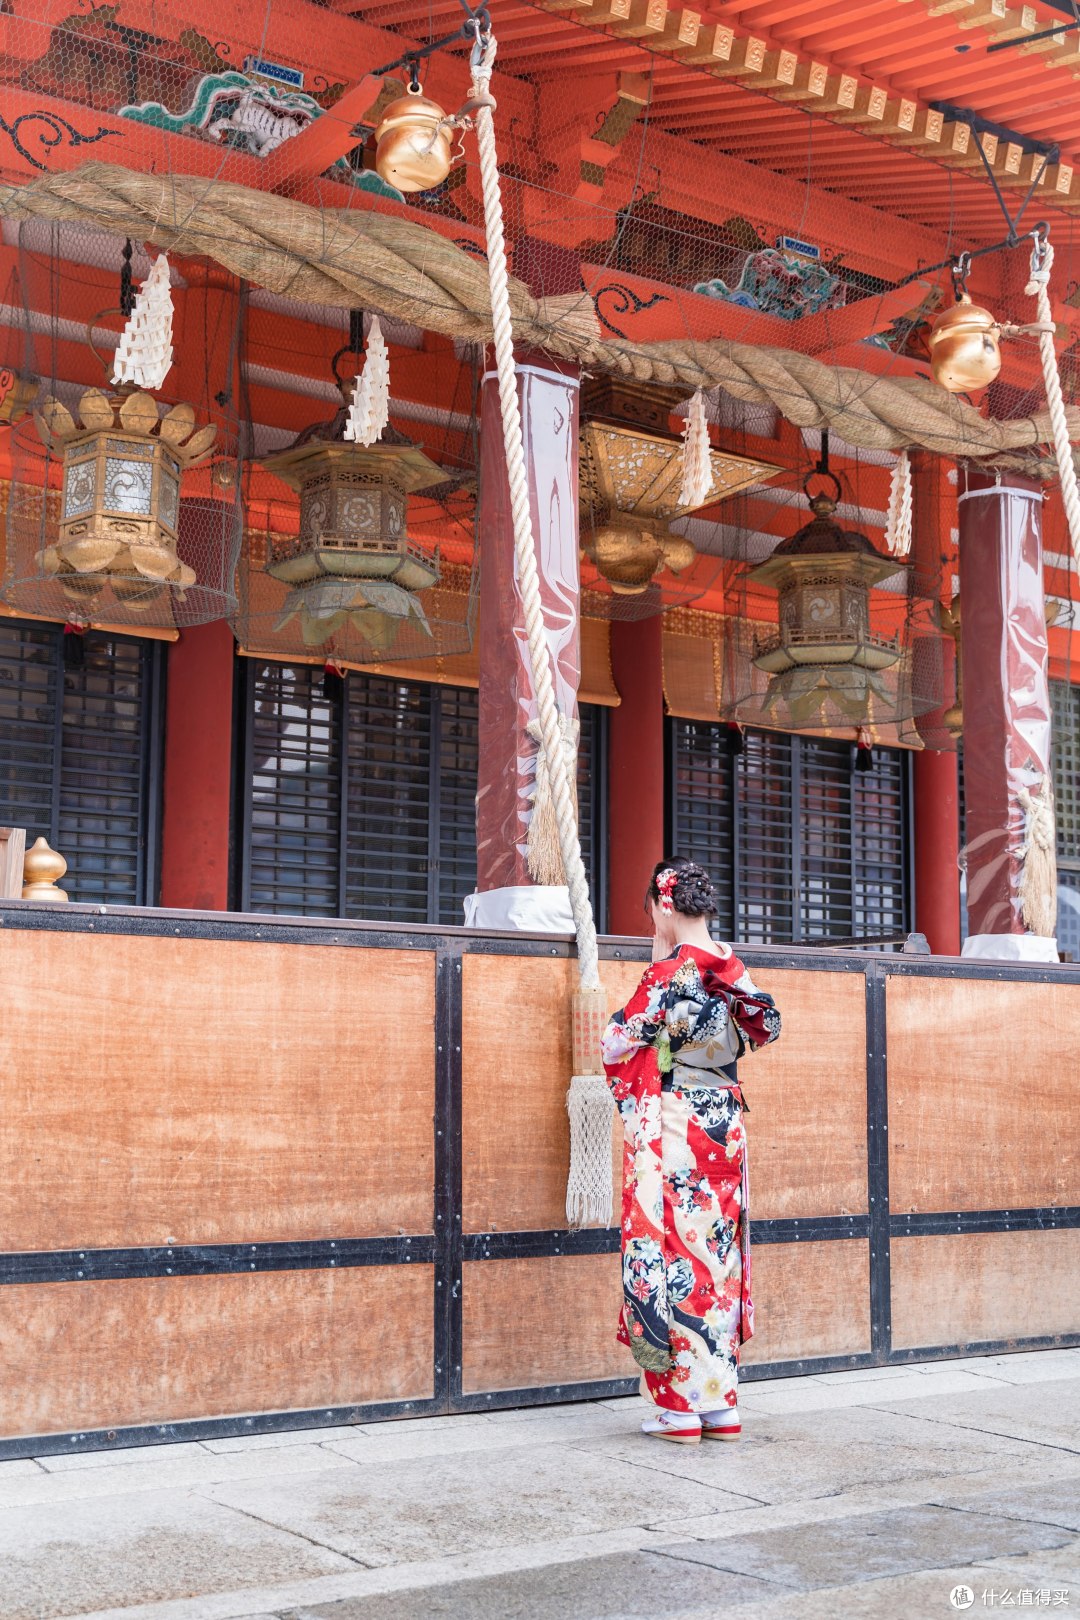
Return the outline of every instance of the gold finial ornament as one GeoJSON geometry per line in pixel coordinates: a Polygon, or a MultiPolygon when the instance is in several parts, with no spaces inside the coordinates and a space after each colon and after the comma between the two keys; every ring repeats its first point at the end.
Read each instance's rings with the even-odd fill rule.
{"type": "Polygon", "coordinates": [[[68,871],[68,864],[65,858],[50,847],[43,836],[39,836],[24,857],[22,899],[57,903],[69,901],[68,893],[56,886],[58,881],[68,871]]]}
{"type": "Polygon", "coordinates": [[[973,303],[966,290],[959,290],[957,303],[936,317],[927,338],[933,375],[936,381],[949,392],[962,393],[984,388],[996,379],[1001,369],[1000,325],[990,311],[973,303]]]}
{"type": "Polygon", "coordinates": [[[376,168],[381,180],[403,192],[422,192],[436,187],[446,179],[451,167],[450,123],[443,108],[422,94],[418,83],[413,83],[407,92],[389,105],[376,131],[376,168]]]}

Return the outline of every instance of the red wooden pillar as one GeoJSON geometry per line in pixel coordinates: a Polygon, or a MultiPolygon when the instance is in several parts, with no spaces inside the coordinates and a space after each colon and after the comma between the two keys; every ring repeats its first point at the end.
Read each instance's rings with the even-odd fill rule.
{"type": "MultiPolygon", "coordinates": [[[[935,751],[927,747],[913,756],[915,927],[925,935],[934,954],[960,955],[959,793],[957,757],[954,751],[935,751]]],[[[911,454],[913,489],[913,563],[918,573],[931,581],[941,578],[952,549],[950,532],[956,499],[943,459],[923,451],[911,454]]],[[[943,709],[916,719],[916,727],[928,736],[941,735],[943,709]]],[[[951,660],[955,656],[950,642],[943,649],[951,660]]]]}
{"type": "MultiPolygon", "coordinates": [[[[161,883],[161,905],[180,908],[224,911],[229,905],[230,808],[232,779],[234,640],[229,624],[222,621],[182,630],[169,652],[166,698],[161,883]]],[[[181,259],[178,263],[188,288],[177,294],[177,364],[166,380],[167,394],[193,402],[198,420],[226,421],[217,395],[236,401],[234,336],[239,288],[237,280],[212,263],[181,259]]],[[[181,500],[180,522],[183,527],[185,501],[181,500]]]]}
{"type": "MultiPolygon", "coordinates": [[[[572,932],[573,922],[566,887],[534,885],[525,862],[539,741],[529,730],[536,708],[517,572],[496,376],[489,372],[482,388],[480,517],[481,583],[479,643],[479,768],[477,802],[477,893],[465,903],[469,926],[572,932]]],[[[518,367],[518,390],[540,582],[558,709],[568,720],[576,716],[580,668],[578,529],[578,369],[543,355],[522,355],[518,367]]]]}
{"type": "Polygon", "coordinates": [[[610,640],[612,673],[621,701],[609,716],[608,819],[608,926],[610,933],[640,936],[649,931],[643,909],[644,894],[656,862],[664,857],[665,789],[664,708],[662,664],[662,615],[635,622],[612,622],[610,640]]]}
{"type": "Polygon", "coordinates": [[[1027,933],[1022,913],[1021,888],[1026,821],[1020,790],[1036,791],[1049,773],[1051,720],[1042,561],[1042,489],[1032,481],[1010,473],[997,478],[977,471],[961,472],[959,503],[962,656],[964,684],[964,744],[969,932],[963,954],[1018,959],[1057,960],[1055,941],[1027,933]]]}

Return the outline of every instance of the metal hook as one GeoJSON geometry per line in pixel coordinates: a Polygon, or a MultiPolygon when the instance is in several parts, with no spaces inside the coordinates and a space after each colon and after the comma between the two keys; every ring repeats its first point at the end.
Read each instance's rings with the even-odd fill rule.
{"type": "Polygon", "coordinates": [[[958,303],[966,293],[968,277],[970,273],[971,263],[971,252],[966,250],[953,258],[951,269],[954,295],[958,303]]]}

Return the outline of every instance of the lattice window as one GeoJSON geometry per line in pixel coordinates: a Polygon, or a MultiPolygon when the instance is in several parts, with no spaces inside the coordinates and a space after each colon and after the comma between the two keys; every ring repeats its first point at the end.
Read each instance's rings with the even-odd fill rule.
{"type": "Polygon", "coordinates": [[[161,738],[160,695],[161,648],[158,644],[92,631],[82,637],[83,667],[69,670],[63,664],[63,635],[59,626],[0,618],[0,824],[25,826],[29,842],[41,834],[68,859],[69,871],[62,884],[74,900],[112,904],[149,904],[155,897],[160,774],[156,744],[161,738]]]}
{"type": "Polygon", "coordinates": [[[797,753],[790,736],[777,733],[746,731],[743,751],[737,758],[736,794],[738,839],[737,858],[737,937],[749,941],[788,941],[797,936],[797,918],[795,912],[795,870],[797,811],[795,772],[797,753]]]}
{"type": "Polygon", "coordinates": [[[1052,766],[1057,824],[1058,888],[1058,910],[1057,933],[1059,950],[1080,961],[1080,686],[1054,681],[1050,685],[1053,721],[1052,730],[1052,766]]]}
{"type": "Polygon", "coordinates": [[[672,722],[673,768],[669,785],[673,852],[699,859],[712,875],[722,898],[717,933],[756,943],[857,937],[874,939],[905,933],[909,914],[907,759],[902,751],[875,749],[872,772],[853,771],[853,747],[846,742],[746,730],[742,754],[730,755],[725,727],[680,719],[672,722]]]}
{"type": "MultiPolygon", "coordinates": [[[[459,927],[463,920],[463,902],[476,883],[475,802],[478,768],[478,696],[474,690],[349,673],[344,704],[329,703],[322,693],[322,673],[308,667],[247,662],[248,720],[245,826],[241,830],[241,905],[246,909],[459,927]]],[[[583,704],[579,788],[583,855],[590,872],[601,847],[603,722],[598,712],[583,704]]]]}
{"type": "Polygon", "coordinates": [[[248,813],[245,826],[247,891],[242,900],[244,909],[327,916],[341,915],[339,891],[341,731],[340,708],[322,695],[322,671],[303,665],[268,664],[259,667],[257,678],[248,683],[248,813]]]}

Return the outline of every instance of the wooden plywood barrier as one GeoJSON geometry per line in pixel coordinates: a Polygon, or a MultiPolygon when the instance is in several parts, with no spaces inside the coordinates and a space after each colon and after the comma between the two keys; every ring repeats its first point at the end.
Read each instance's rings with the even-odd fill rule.
{"type": "Polygon", "coordinates": [[[892,1344],[899,1349],[909,1346],[1021,1343],[1035,1336],[1075,1335],[1080,1327],[1080,1228],[943,1234],[893,1238],[891,1253],[892,1309],[892,1344]]]}
{"type": "Polygon", "coordinates": [[[168,937],[113,936],[4,928],[0,980],[0,1229],[4,1250],[297,1240],[433,1230],[434,960],[430,952],[344,950],[319,946],[168,937]],[[407,1047],[388,1030],[409,1030],[407,1047]]]}
{"type": "MultiPolygon", "coordinates": [[[[569,1129],[565,1099],[571,1075],[570,1007],[577,965],[563,958],[467,954],[463,963],[462,1059],[463,1224],[466,1232],[530,1230],[565,1227],[569,1129]],[[506,1009],[507,1039],[492,1050],[492,1009],[506,1009]],[[517,1039],[511,1026],[511,1015],[521,1023],[517,1039]]],[[[601,976],[613,1011],[628,1000],[642,975],[641,963],[604,962],[601,976]]],[[[617,1187],[622,1165],[617,1135],[613,1151],[617,1187]]]]}
{"type": "Polygon", "coordinates": [[[935,1210],[1001,1210],[1075,1204],[1080,1198],[1080,1134],[1077,1130],[1077,1056],[1080,1051],[1080,985],[956,978],[937,979],[892,977],[887,986],[890,1193],[893,1213],[935,1210]]]}
{"type": "Polygon", "coordinates": [[[0,1434],[11,1436],[155,1424],[231,1414],[338,1408],[356,1403],[419,1401],[432,1394],[431,1267],[390,1266],[347,1269],[49,1284],[0,1288],[0,1434]]]}
{"type": "MultiPolygon", "coordinates": [[[[481,1408],[635,1388],[638,1369],[615,1335],[621,1300],[619,1229],[565,1231],[571,995],[577,968],[558,945],[346,924],[11,906],[0,903],[0,1437],[0,1457],[137,1440],[140,1433],[221,1432],[481,1408]]],[[[754,979],[775,996],[784,1021],[781,1041],[745,1059],[756,1331],[740,1358],[755,1375],[916,1360],[969,1345],[992,1349],[1080,1341],[1080,1163],[1074,1075],[1080,1036],[1080,974],[788,951],[748,953],[754,979]]],[[[644,963],[606,957],[601,968],[612,1011],[631,997],[644,963]]],[[[621,1123],[614,1120],[614,1186],[621,1178],[621,1123]]]]}
{"type": "Polygon", "coordinates": [[[464,1271],[463,1352],[463,1388],[466,1393],[563,1385],[631,1376],[636,1371],[628,1350],[614,1340],[621,1300],[621,1263],[617,1253],[484,1261],[467,1264],[464,1271]]]}
{"type": "Polygon", "coordinates": [[[741,1362],[748,1366],[818,1357],[832,1357],[870,1353],[871,1343],[869,1300],[869,1244],[863,1240],[758,1244],[753,1253],[753,1289],[755,1305],[755,1333],[741,1348],[741,1362]]]}
{"type": "Polygon", "coordinates": [[[749,1106],[746,1122],[754,1219],[858,1214],[867,1211],[867,1112],[865,983],[862,973],[753,968],[755,982],[774,997],[782,1016],[782,1036],[776,1043],[744,1057],[738,1071],[749,1106]]]}

